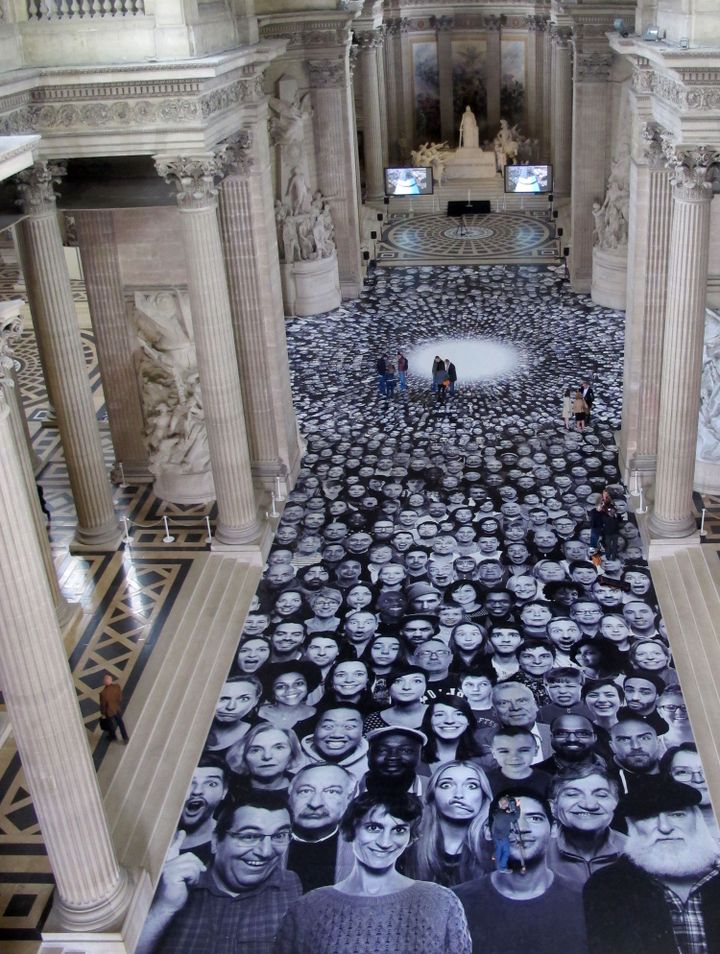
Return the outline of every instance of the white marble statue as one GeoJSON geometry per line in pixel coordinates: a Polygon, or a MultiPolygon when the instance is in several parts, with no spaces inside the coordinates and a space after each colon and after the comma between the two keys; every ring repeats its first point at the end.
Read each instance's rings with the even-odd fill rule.
{"type": "Polygon", "coordinates": [[[282,146],[302,142],[303,138],[305,117],[313,114],[308,93],[301,98],[296,94],[291,103],[279,97],[270,97],[269,106],[272,113],[268,125],[271,144],[282,146]]]}
{"type": "Polygon", "coordinates": [[[189,335],[178,294],[165,290],[136,293],[133,318],[139,345],[136,357],[145,421],[145,440],[148,451],[150,471],[158,478],[171,471],[177,476],[210,473],[210,462],[194,345],[189,335]]]}
{"type": "Polygon", "coordinates": [[[424,143],[415,150],[411,151],[411,162],[414,167],[432,167],[433,179],[436,184],[441,185],[443,180],[446,162],[449,150],[447,140],[440,143],[424,143]]]}
{"type": "Polygon", "coordinates": [[[305,191],[301,192],[299,184],[297,191],[291,192],[292,180],[288,188],[288,195],[285,201],[275,200],[275,212],[279,251],[282,263],[289,264],[299,261],[312,261],[330,257],[335,253],[334,230],[330,208],[318,189],[311,198],[303,177],[302,186],[305,191]]]}
{"type": "Polygon", "coordinates": [[[467,105],[460,122],[458,144],[460,149],[479,149],[479,132],[476,118],[469,105],[467,105]]]}
{"type": "Polygon", "coordinates": [[[604,250],[615,250],[627,247],[628,237],[629,181],[629,150],[623,149],[618,157],[613,160],[605,198],[601,206],[597,200],[593,204],[594,229],[593,238],[594,246],[604,250]]]}
{"type": "Polygon", "coordinates": [[[493,145],[495,153],[498,171],[502,172],[508,162],[517,162],[521,144],[524,141],[518,130],[517,126],[510,127],[508,123],[505,119],[500,119],[500,128],[493,141],[493,145]]]}

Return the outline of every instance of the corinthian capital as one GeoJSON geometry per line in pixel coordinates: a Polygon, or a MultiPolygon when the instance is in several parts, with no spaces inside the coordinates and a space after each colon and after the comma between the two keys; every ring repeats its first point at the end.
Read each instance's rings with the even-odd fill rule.
{"type": "Polygon", "coordinates": [[[54,184],[59,183],[61,179],[66,173],[66,168],[63,163],[42,161],[38,160],[31,167],[18,173],[16,179],[20,196],[20,203],[27,215],[38,215],[56,211],[56,194],[54,190],[54,184]]]}
{"type": "Polygon", "coordinates": [[[308,66],[310,85],[314,88],[325,88],[340,87],[344,85],[346,81],[346,74],[344,62],[337,60],[325,60],[308,60],[308,66]]]}
{"type": "Polygon", "coordinates": [[[377,48],[384,42],[384,31],[382,26],[372,30],[356,33],[357,45],[361,51],[372,50],[377,48]]]}
{"type": "Polygon", "coordinates": [[[250,173],[254,164],[254,159],[252,154],[253,138],[250,130],[241,130],[220,144],[218,152],[218,158],[226,170],[231,174],[246,178],[250,173]]]}
{"type": "Polygon", "coordinates": [[[164,180],[177,188],[177,199],[180,209],[184,211],[197,210],[210,207],[215,204],[218,190],[217,183],[224,175],[224,164],[221,155],[205,154],[198,156],[186,156],[174,157],[158,156],[154,157],[157,172],[164,180]]]}
{"type": "Polygon", "coordinates": [[[665,154],[661,129],[655,122],[646,122],[643,126],[641,131],[642,143],[642,150],[643,158],[647,160],[648,164],[651,168],[658,169],[665,165],[665,154]]]}
{"type": "Polygon", "coordinates": [[[665,155],[676,197],[686,201],[710,201],[712,197],[712,169],[720,164],[720,152],[713,148],[704,145],[686,149],[674,146],[667,140],[664,147],[665,155]]]}

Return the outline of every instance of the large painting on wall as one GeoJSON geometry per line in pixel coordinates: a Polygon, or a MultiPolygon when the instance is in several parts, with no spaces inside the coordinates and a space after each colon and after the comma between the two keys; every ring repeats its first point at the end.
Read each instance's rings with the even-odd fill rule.
{"type": "Polygon", "coordinates": [[[526,48],[524,40],[508,39],[503,38],[501,42],[501,116],[506,119],[511,126],[518,124],[524,128],[526,117],[526,99],[525,58],[526,48]]]}
{"type": "Polygon", "coordinates": [[[472,39],[452,41],[454,128],[458,129],[462,113],[468,105],[477,118],[481,142],[487,136],[487,67],[486,58],[487,46],[485,40],[472,39]]]}
{"type": "Polygon", "coordinates": [[[435,41],[414,43],[412,47],[413,56],[414,101],[415,109],[415,143],[439,141],[441,137],[439,85],[437,49],[435,41]]]}

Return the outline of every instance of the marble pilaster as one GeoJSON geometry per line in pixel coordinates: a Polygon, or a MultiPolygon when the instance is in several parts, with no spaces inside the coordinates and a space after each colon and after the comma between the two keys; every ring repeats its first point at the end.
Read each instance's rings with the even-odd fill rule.
{"type": "Polygon", "coordinates": [[[385,64],[385,58],[383,54],[386,40],[386,29],[382,25],[379,29],[379,52],[377,56],[377,69],[380,107],[380,123],[383,167],[390,165],[389,154],[390,147],[388,136],[388,106],[387,83],[385,64]]]}
{"type": "Polygon", "coordinates": [[[402,87],[402,78],[400,70],[399,43],[399,21],[394,19],[386,22],[386,35],[383,52],[386,100],[388,164],[395,165],[401,163],[400,149],[398,140],[400,124],[400,94],[402,87]]]}
{"type": "Polygon", "coordinates": [[[122,464],[125,478],[147,482],[151,480],[143,434],[144,423],[133,352],[133,343],[122,286],[112,211],[81,212],[74,215],[91,320],[95,338],[110,430],[116,461],[122,464]]]}
{"type": "Polygon", "coordinates": [[[712,185],[708,174],[712,163],[720,160],[720,154],[704,147],[681,151],[671,147],[666,149],[672,180],[672,210],[658,432],[657,466],[654,509],[647,524],[654,537],[675,538],[691,535],[696,528],[692,504],[693,481],[697,439],[708,267],[708,250],[712,185]]]}
{"type": "Polygon", "coordinates": [[[223,181],[219,193],[219,216],[236,348],[239,367],[251,371],[241,377],[252,472],[271,491],[278,476],[289,489],[298,467],[299,453],[296,421],[292,402],[274,216],[267,130],[263,107],[252,131],[243,131],[228,144],[225,153],[229,173],[223,181]]]}
{"type": "Polygon", "coordinates": [[[5,377],[0,376],[0,384],[4,391],[4,397],[9,409],[9,419],[14,438],[19,463],[21,468],[34,527],[37,544],[57,619],[61,628],[65,629],[74,622],[79,611],[78,606],[67,601],[60,590],[43,512],[40,505],[31,457],[28,451],[27,422],[22,404],[19,385],[13,367],[13,345],[20,333],[21,323],[18,309],[6,307],[13,302],[0,302],[0,373],[4,366],[7,370],[5,377]]]}
{"type": "Polygon", "coordinates": [[[626,340],[621,443],[622,459],[628,464],[628,471],[637,471],[642,475],[652,476],[656,469],[658,425],[667,285],[667,273],[672,211],[672,194],[669,176],[660,145],[653,127],[645,127],[646,150],[642,161],[631,159],[628,259],[628,287],[626,321],[626,340]]]}
{"type": "Polygon", "coordinates": [[[551,96],[551,152],[554,176],[554,193],[561,195],[570,195],[571,185],[572,133],[572,62],[570,32],[568,28],[562,27],[552,31],[551,96]]]}
{"type": "Polygon", "coordinates": [[[552,36],[549,23],[546,23],[546,28],[543,37],[543,74],[542,97],[543,102],[542,119],[542,133],[541,140],[543,157],[551,159],[552,153],[552,118],[552,36]]]}
{"type": "Polygon", "coordinates": [[[362,277],[356,171],[353,159],[356,137],[353,121],[352,94],[346,51],[343,59],[308,60],[313,110],[318,187],[328,199],[334,223],[340,281],[343,298],[357,298],[362,290],[362,277]]]}
{"type": "Polygon", "coordinates": [[[454,19],[450,16],[440,16],[435,18],[440,108],[441,140],[446,141],[454,147],[456,137],[453,101],[452,33],[454,25],[454,19]]]}
{"type": "Polygon", "coordinates": [[[367,201],[377,201],[384,196],[384,183],[381,124],[380,93],[378,75],[378,49],[382,41],[382,31],[377,29],[356,34],[359,51],[358,58],[361,97],[363,112],[363,145],[366,192],[367,201]]]}
{"type": "Polygon", "coordinates": [[[487,42],[486,60],[487,78],[487,128],[489,137],[493,137],[499,129],[501,114],[500,100],[501,90],[501,18],[496,15],[484,16],[487,42]]]}
{"type": "Polygon", "coordinates": [[[222,177],[224,167],[216,156],[207,155],[200,157],[155,157],[158,173],[178,188],[177,196],[187,257],[188,287],[209,449],[218,509],[218,519],[215,537],[218,544],[232,548],[252,544],[259,536],[261,529],[253,484],[241,386],[235,348],[232,318],[218,217],[216,181],[222,177]]]}
{"type": "Polygon", "coordinates": [[[606,173],[609,159],[607,152],[611,138],[610,121],[610,93],[608,81],[612,59],[612,54],[593,52],[587,53],[576,51],[574,62],[571,157],[572,168],[571,175],[572,186],[570,215],[572,242],[569,266],[571,283],[576,291],[586,293],[590,291],[592,280],[593,258],[593,201],[604,198],[606,173]]]}
{"type": "MultiPolygon", "coordinates": [[[[528,33],[527,58],[527,72],[529,79],[527,94],[528,103],[527,108],[529,132],[529,137],[539,142],[542,149],[543,141],[544,97],[544,81],[545,19],[538,15],[527,15],[528,33]]],[[[543,155],[542,150],[538,155],[543,155]]]]}
{"type": "Polygon", "coordinates": [[[36,530],[4,390],[0,388],[0,586],[3,596],[0,606],[0,679],[17,746],[57,887],[55,915],[64,929],[72,931],[99,931],[117,926],[130,902],[131,882],[118,864],[105,817],[102,800],[68,664],[36,538],[36,530]]]}
{"type": "Polygon", "coordinates": [[[17,228],[24,274],[36,335],[43,353],[49,397],[56,411],[63,449],[78,520],[75,541],[77,545],[101,549],[116,549],[121,536],[114,510],[111,489],[105,465],[98,426],[62,244],[53,185],[64,172],[61,166],[37,161],[32,169],[19,173],[18,182],[26,217],[17,228]]]}

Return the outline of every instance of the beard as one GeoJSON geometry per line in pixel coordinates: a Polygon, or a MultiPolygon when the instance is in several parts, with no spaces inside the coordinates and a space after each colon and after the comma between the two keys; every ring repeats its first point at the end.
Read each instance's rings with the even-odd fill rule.
{"type": "Polygon", "coordinates": [[[703,819],[698,818],[695,834],[685,837],[684,845],[677,842],[670,844],[655,844],[645,836],[635,832],[629,832],[623,851],[626,856],[638,867],[652,876],[681,878],[696,877],[705,872],[718,861],[718,850],[703,819]]]}

